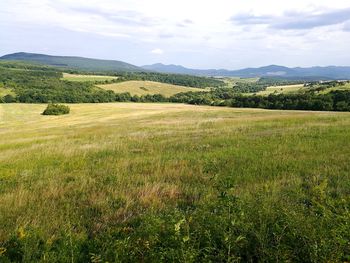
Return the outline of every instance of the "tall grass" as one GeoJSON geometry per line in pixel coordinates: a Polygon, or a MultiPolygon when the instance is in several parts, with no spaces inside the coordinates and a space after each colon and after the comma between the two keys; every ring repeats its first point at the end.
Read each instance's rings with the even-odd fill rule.
{"type": "Polygon", "coordinates": [[[46,105],[5,104],[0,106],[0,243],[0,261],[47,262],[255,262],[333,262],[350,260],[350,194],[349,162],[350,146],[350,114],[344,113],[275,111],[206,107],[172,104],[119,104],[70,105],[71,113],[65,116],[40,116],[46,105]]]}

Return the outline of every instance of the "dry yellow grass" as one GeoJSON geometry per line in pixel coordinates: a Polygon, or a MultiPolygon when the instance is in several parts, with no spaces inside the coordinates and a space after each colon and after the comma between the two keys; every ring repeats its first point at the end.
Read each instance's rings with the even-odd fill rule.
{"type": "Polygon", "coordinates": [[[101,88],[107,90],[112,90],[117,93],[121,93],[128,92],[132,95],[137,95],[142,96],[140,95],[155,94],[161,94],[165,96],[165,97],[169,97],[173,95],[182,92],[197,91],[210,90],[208,89],[201,89],[175,85],[157,82],[147,81],[127,81],[125,82],[102,85],[97,86],[101,88]]]}

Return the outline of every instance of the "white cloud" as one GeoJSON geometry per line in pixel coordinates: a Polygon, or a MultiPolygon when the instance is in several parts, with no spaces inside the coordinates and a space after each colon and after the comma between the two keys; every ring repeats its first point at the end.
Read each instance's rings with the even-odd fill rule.
{"type": "Polygon", "coordinates": [[[160,55],[164,54],[164,51],[162,49],[158,48],[151,50],[150,53],[158,55],[160,55]]]}
{"type": "MultiPolygon", "coordinates": [[[[245,66],[256,66],[268,63],[289,63],[294,65],[327,64],[337,64],[343,62],[334,61],[334,57],[344,57],[344,61],[350,61],[350,56],[346,45],[350,40],[350,24],[338,24],[338,17],[325,17],[321,15],[335,13],[350,8],[350,2],[346,0],[295,0],[291,1],[269,0],[219,0],[215,1],[187,0],[168,1],[160,0],[39,0],[3,0],[1,4],[0,17],[0,26],[16,34],[14,26],[39,28],[43,26],[52,28],[52,30],[61,29],[89,34],[93,37],[106,38],[106,41],[129,41],[129,46],[139,45],[141,49],[138,54],[139,64],[148,63],[148,60],[158,58],[150,54],[163,54],[164,62],[204,68],[209,67],[218,67],[237,68],[245,66]],[[166,47],[167,52],[157,48],[152,51],[153,46],[166,47]],[[324,17],[334,22],[326,23],[324,17]],[[289,24],[280,24],[287,19],[289,24]],[[238,20],[232,24],[232,18],[238,20]],[[334,55],[338,52],[339,56],[334,55]]],[[[119,52],[133,54],[125,43],[125,48],[119,52]]],[[[62,45],[69,43],[69,39],[62,39],[62,45]]],[[[40,39],[33,39],[32,42],[36,41],[40,47],[40,39]]],[[[24,39],[19,42],[26,43],[28,39],[24,39]]],[[[339,19],[340,23],[347,19],[339,19]]],[[[115,50],[109,50],[110,54],[115,50]]]]}

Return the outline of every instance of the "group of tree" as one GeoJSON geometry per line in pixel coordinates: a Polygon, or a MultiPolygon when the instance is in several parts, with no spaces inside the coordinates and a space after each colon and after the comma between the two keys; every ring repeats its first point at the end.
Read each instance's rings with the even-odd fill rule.
{"type": "MultiPolygon", "coordinates": [[[[9,94],[0,99],[0,102],[5,103],[19,102],[26,103],[92,103],[121,101],[140,102],[168,102],[185,103],[199,105],[205,105],[275,109],[304,110],[319,110],[350,111],[350,91],[333,91],[327,94],[323,94],[316,92],[311,87],[309,92],[293,94],[272,94],[268,96],[248,95],[243,95],[240,93],[252,92],[256,92],[269,86],[281,84],[281,80],[262,79],[255,83],[250,83],[240,84],[239,88],[216,88],[209,91],[204,91],[180,93],[167,98],[160,94],[137,96],[133,96],[129,93],[125,93],[117,94],[112,91],[98,88],[92,82],[74,82],[62,80],[62,72],[56,71],[50,67],[40,66],[36,65],[24,68],[22,64],[18,63],[6,65],[0,64],[0,86],[11,89],[16,95],[9,94]]],[[[154,73],[123,73],[117,81],[122,81],[134,79],[159,81],[187,86],[212,86],[219,85],[220,81],[215,79],[198,77],[185,75],[178,75],[154,73]]],[[[340,85],[342,84],[328,83],[328,85],[340,85]]]]}
{"type": "Polygon", "coordinates": [[[233,86],[233,90],[237,93],[255,93],[266,90],[267,87],[273,86],[290,85],[298,84],[302,84],[305,82],[301,80],[289,80],[277,78],[260,78],[258,81],[254,82],[249,82],[239,81],[233,86]]]}
{"type": "Polygon", "coordinates": [[[310,92],[314,92],[317,93],[325,91],[328,89],[335,88],[341,88],[350,83],[350,81],[338,81],[334,80],[336,81],[329,81],[317,82],[313,82],[305,83],[304,86],[307,87],[310,92]]]}
{"type": "Polygon", "coordinates": [[[212,87],[220,87],[226,85],[223,81],[213,78],[188,75],[174,74],[159,73],[153,72],[137,72],[135,73],[121,73],[119,76],[120,80],[133,80],[152,81],[166,83],[176,85],[191,87],[199,88],[212,87]]]}
{"type": "Polygon", "coordinates": [[[273,109],[292,110],[302,110],[325,111],[350,111],[350,91],[333,91],[327,94],[304,93],[290,94],[271,94],[268,96],[263,96],[253,95],[249,96],[227,92],[220,89],[210,92],[198,92],[180,93],[175,95],[170,98],[171,102],[187,103],[197,105],[229,106],[230,107],[255,108],[273,109]]]}
{"type": "MultiPolygon", "coordinates": [[[[102,102],[110,102],[119,100],[119,96],[113,92],[104,90],[96,87],[94,82],[73,82],[64,80],[62,72],[54,67],[39,65],[41,64],[31,64],[20,62],[0,62],[0,85],[14,92],[17,96],[10,95],[0,98],[0,102],[11,103],[11,102],[34,103],[61,102],[69,103],[102,102]]],[[[148,72],[144,73],[113,73],[119,77],[114,80],[109,80],[103,81],[104,84],[132,80],[147,80],[201,88],[210,86],[215,87],[222,85],[224,82],[211,78],[184,75],[153,73],[148,72]]],[[[145,99],[135,98],[133,100],[143,100],[145,99]]],[[[97,82],[101,85],[101,80],[97,82]]],[[[152,101],[155,99],[147,98],[152,101]]]]}
{"type": "Polygon", "coordinates": [[[70,108],[68,106],[60,104],[49,104],[42,114],[45,115],[60,115],[69,114],[70,110],[70,108]]]}

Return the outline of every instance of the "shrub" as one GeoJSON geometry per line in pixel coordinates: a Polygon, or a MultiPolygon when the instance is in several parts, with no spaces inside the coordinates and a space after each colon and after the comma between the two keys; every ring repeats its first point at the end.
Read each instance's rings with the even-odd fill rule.
{"type": "Polygon", "coordinates": [[[59,104],[49,104],[42,114],[45,115],[59,115],[68,114],[70,112],[70,108],[68,106],[59,104]]]}
{"type": "Polygon", "coordinates": [[[9,95],[5,95],[3,98],[3,101],[6,103],[12,103],[16,101],[15,97],[11,96],[13,95],[7,94],[9,95]]]}

